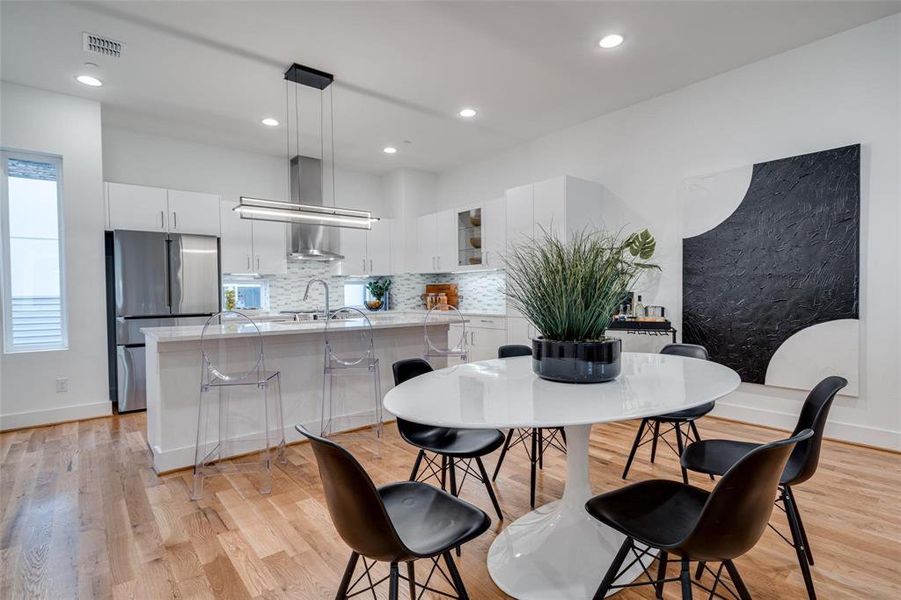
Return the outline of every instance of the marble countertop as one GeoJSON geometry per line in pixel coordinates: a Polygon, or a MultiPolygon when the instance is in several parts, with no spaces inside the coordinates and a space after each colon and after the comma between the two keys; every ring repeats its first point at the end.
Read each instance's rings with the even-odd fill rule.
{"type": "MultiPolygon", "coordinates": [[[[325,321],[283,322],[264,322],[257,322],[255,327],[249,324],[232,322],[210,327],[205,335],[208,339],[228,337],[243,337],[255,335],[257,331],[264,336],[310,334],[322,333],[325,329],[325,321]]],[[[178,326],[168,327],[142,328],[141,332],[148,338],[160,343],[197,341],[201,339],[202,326],[178,326]]],[[[423,327],[423,315],[382,313],[376,316],[370,314],[372,329],[384,329],[418,327],[423,327]]],[[[348,319],[344,320],[334,320],[329,323],[329,330],[354,330],[366,327],[362,319],[348,319]]],[[[444,326],[460,321],[452,318],[434,317],[430,325],[444,326]]]]}

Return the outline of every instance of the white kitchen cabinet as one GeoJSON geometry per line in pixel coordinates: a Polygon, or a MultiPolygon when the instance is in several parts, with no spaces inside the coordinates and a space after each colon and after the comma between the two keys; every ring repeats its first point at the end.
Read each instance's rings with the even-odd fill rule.
{"type": "Polygon", "coordinates": [[[220,214],[219,207],[220,199],[218,195],[205,193],[171,190],[167,190],[169,231],[175,233],[220,236],[220,214]]]}
{"type": "Polygon", "coordinates": [[[107,230],[132,230],[166,232],[168,228],[168,212],[167,189],[109,182],[105,184],[106,190],[107,216],[107,230]]]}
{"type": "Polygon", "coordinates": [[[255,273],[264,274],[287,274],[287,225],[283,223],[260,221],[252,221],[253,256],[252,265],[255,273]]]}
{"type": "Polygon", "coordinates": [[[446,272],[458,269],[458,241],[457,210],[446,210],[436,214],[435,254],[436,258],[436,271],[441,272],[446,272]]]}
{"type": "Polygon", "coordinates": [[[221,228],[220,255],[222,273],[234,273],[283,274],[287,272],[287,246],[286,241],[287,229],[286,224],[242,219],[232,209],[236,203],[229,201],[220,202],[221,228]]]}
{"type": "Polygon", "coordinates": [[[435,272],[437,270],[435,248],[436,250],[436,229],[437,215],[433,213],[418,217],[416,223],[417,242],[416,246],[417,250],[413,263],[416,272],[423,273],[435,272]]]}
{"type": "Polygon", "coordinates": [[[566,177],[560,177],[534,184],[533,195],[533,214],[534,226],[533,235],[538,238],[542,238],[545,232],[549,233],[561,241],[566,241],[566,216],[565,212],[566,190],[566,177]]]}
{"type": "Polygon", "coordinates": [[[366,249],[368,264],[368,273],[372,275],[388,275],[392,274],[392,267],[391,260],[392,258],[391,247],[393,228],[393,221],[389,219],[383,219],[372,224],[372,228],[368,233],[366,239],[366,249]]]}
{"type": "Polygon", "coordinates": [[[510,189],[505,192],[506,207],[506,246],[508,251],[517,244],[525,243],[532,238],[534,229],[533,186],[532,184],[510,189]]]}
{"type": "Polygon", "coordinates": [[[504,268],[504,258],[506,254],[506,201],[503,197],[485,202],[482,208],[482,246],[483,266],[491,268],[504,268]]]}
{"type": "Polygon", "coordinates": [[[337,265],[335,273],[340,275],[357,276],[390,275],[392,271],[391,264],[391,249],[393,221],[389,219],[384,219],[373,223],[371,231],[347,228],[340,228],[340,252],[345,258],[337,265]]]}
{"type": "Polygon", "coordinates": [[[497,358],[498,348],[506,343],[507,334],[506,327],[506,319],[502,317],[467,316],[469,322],[467,328],[470,349],[469,356],[470,361],[487,360],[497,358]]]}
{"type": "Polygon", "coordinates": [[[506,344],[521,344],[531,347],[531,340],[534,333],[534,329],[527,319],[520,316],[510,316],[508,315],[506,319],[506,344]]]}
{"type": "Polygon", "coordinates": [[[367,231],[365,230],[346,228],[341,228],[338,233],[340,241],[339,251],[344,257],[339,267],[339,271],[341,275],[365,275],[368,269],[366,249],[367,235],[367,231]]]}

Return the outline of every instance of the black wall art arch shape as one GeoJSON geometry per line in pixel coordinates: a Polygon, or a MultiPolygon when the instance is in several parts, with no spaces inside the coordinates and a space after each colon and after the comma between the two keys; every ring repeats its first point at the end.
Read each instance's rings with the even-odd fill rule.
{"type": "Polygon", "coordinates": [[[779,346],[792,335],[812,325],[840,319],[858,319],[859,313],[860,152],[860,144],[755,164],[748,190],[737,209],[713,229],[683,240],[683,342],[705,345],[712,359],[736,370],[745,382],[764,383],[768,363],[779,346]]]}

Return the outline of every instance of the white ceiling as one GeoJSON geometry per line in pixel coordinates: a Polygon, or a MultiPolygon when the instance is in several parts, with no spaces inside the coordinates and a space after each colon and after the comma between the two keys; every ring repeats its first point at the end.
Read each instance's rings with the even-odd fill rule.
{"type": "MultiPolygon", "coordinates": [[[[285,155],[285,129],[261,127],[260,118],[271,115],[285,122],[284,69],[294,61],[334,73],[335,132],[338,163],[378,173],[401,166],[440,171],[501,151],[520,142],[597,116],[901,10],[901,2],[730,2],[85,2],[71,3],[3,1],[2,6],[2,79],[102,101],[105,124],[278,155],[285,155]],[[100,58],[81,51],[83,30],[126,42],[125,54],[118,60],[100,58]],[[73,80],[86,61],[97,62],[104,87],[88,89],[73,80]],[[604,51],[595,43],[608,32],[621,32],[627,40],[619,49],[604,51]],[[462,106],[476,106],[480,115],[468,123],[455,115],[462,106]],[[380,152],[385,145],[396,145],[400,151],[391,157],[380,152]]],[[[304,110],[302,120],[318,135],[318,119],[304,110]]]]}

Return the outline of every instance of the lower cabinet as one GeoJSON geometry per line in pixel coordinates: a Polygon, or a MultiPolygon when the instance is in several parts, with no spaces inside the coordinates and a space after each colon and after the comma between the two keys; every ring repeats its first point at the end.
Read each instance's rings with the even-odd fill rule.
{"type": "MultiPolygon", "coordinates": [[[[505,318],[498,317],[466,316],[465,334],[462,325],[451,325],[448,334],[448,345],[453,345],[460,340],[461,335],[465,336],[463,341],[467,349],[469,362],[487,360],[497,358],[498,348],[506,343],[507,334],[505,318]]],[[[449,361],[449,365],[458,364],[462,361],[449,361]]]]}
{"type": "Polygon", "coordinates": [[[534,328],[527,319],[520,317],[515,317],[507,316],[506,323],[507,344],[519,344],[531,347],[531,341],[535,333],[534,328]]]}

